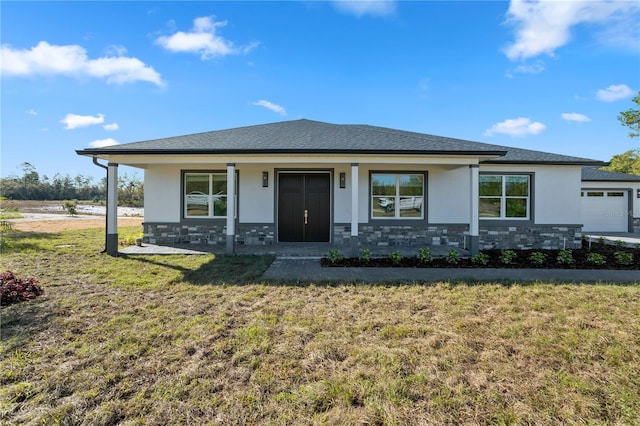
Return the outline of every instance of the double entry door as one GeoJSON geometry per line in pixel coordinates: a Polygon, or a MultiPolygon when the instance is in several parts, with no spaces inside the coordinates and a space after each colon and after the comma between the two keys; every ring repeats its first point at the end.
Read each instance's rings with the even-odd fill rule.
{"type": "Polygon", "coordinates": [[[329,172],[309,173],[297,173],[279,172],[278,177],[278,241],[283,242],[330,242],[331,205],[331,176],[329,172]]]}

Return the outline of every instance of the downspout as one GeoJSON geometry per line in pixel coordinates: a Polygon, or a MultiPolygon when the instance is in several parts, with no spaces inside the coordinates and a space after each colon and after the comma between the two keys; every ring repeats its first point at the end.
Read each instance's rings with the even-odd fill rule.
{"type": "MultiPolygon", "coordinates": [[[[103,253],[107,252],[107,242],[108,224],[107,226],[108,218],[106,213],[105,215],[105,247],[101,253],[103,253]]],[[[107,177],[105,180],[106,187],[105,185],[105,205],[108,212],[108,196],[107,196],[109,189],[109,180],[107,177]]],[[[99,163],[97,157],[93,156],[95,157],[92,157],[93,161],[93,164],[104,169],[107,173],[108,175],[108,167],[103,165],[99,163]]]]}

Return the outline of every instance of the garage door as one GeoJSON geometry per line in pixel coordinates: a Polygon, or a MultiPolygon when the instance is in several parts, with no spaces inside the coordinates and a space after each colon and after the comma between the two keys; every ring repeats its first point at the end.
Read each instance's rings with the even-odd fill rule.
{"type": "Polygon", "coordinates": [[[581,209],[583,228],[583,232],[628,232],[628,193],[625,191],[601,190],[582,190],[581,195],[581,209]]]}

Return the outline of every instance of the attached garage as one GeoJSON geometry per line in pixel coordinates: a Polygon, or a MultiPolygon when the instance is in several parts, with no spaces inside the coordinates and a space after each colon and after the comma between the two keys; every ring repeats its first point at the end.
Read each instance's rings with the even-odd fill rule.
{"type": "Polygon", "coordinates": [[[592,167],[584,167],[582,171],[581,210],[581,220],[583,224],[583,232],[593,232],[597,233],[610,232],[633,232],[640,222],[640,176],[605,171],[592,167]]]}
{"type": "Polygon", "coordinates": [[[590,189],[584,188],[581,192],[581,208],[582,214],[583,232],[627,232],[629,226],[628,191],[597,189],[590,189]]]}

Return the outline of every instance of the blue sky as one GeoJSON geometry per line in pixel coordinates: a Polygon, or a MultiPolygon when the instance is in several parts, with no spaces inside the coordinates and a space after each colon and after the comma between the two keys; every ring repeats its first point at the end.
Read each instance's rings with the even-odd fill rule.
{"type": "Polygon", "coordinates": [[[438,1],[128,2],[1,2],[1,175],[22,174],[17,165],[28,160],[41,175],[79,174],[103,177],[103,171],[74,152],[78,149],[300,118],[336,123],[366,124],[604,160],[638,146],[615,116],[632,106],[631,98],[640,91],[640,3],[636,1],[603,1],[444,1],[438,1]]]}

